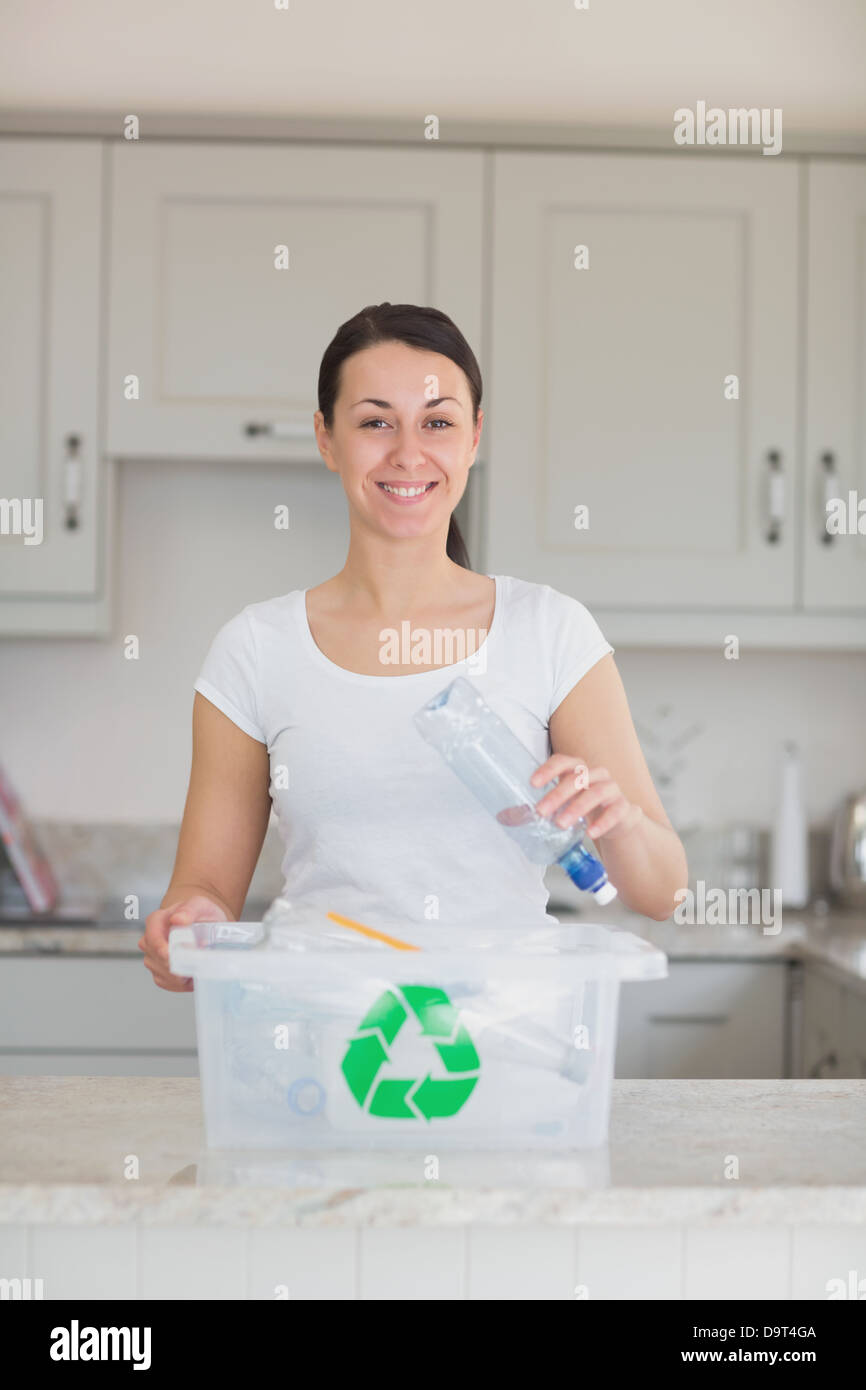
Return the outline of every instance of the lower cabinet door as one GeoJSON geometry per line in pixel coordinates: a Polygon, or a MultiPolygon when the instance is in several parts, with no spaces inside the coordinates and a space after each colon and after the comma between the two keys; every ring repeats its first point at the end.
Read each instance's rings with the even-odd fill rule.
{"type": "Polygon", "coordinates": [[[667,979],[621,986],[616,1071],[617,1078],[780,1078],[786,1075],[787,996],[787,964],[783,962],[672,961],[667,979]]]}
{"type": "Polygon", "coordinates": [[[161,1075],[196,1076],[198,1071],[193,993],[159,990],[137,952],[135,957],[53,956],[5,957],[0,968],[0,1074],[117,1075],[161,1075]]]}
{"type": "Polygon", "coordinates": [[[843,1075],[850,1078],[861,1079],[866,1078],[866,995],[852,989],[845,989],[843,1005],[843,1040],[842,1047],[843,1075]]]}
{"type": "Polygon", "coordinates": [[[810,963],[805,971],[803,997],[802,1076],[807,1079],[833,1079],[846,1075],[843,1041],[844,992],[840,983],[828,978],[810,963]]]}

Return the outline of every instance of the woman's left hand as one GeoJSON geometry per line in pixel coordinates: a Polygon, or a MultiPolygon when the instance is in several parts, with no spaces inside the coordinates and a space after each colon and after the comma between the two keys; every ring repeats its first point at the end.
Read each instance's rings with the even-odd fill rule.
{"type": "Polygon", "coordinates": [[[614,840],[632,831],[643,818],[644,813],[641,807],[628,801],[605,767],[588,768],[581,759],[558,752],[537,768],[530,778],[533,785],[544,785],[558,776],[558,784],[540,799],[535,808],[538,813],[553,818],[556,824],[566,828],[575,824],[582,815],[587,823],[587,833],[594,842],[600,839],[614,840]]]}

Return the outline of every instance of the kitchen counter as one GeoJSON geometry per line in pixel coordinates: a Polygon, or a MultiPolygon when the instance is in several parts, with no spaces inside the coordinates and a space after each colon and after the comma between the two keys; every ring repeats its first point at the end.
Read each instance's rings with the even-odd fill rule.
{"type": "Polygon", "coordinates": [[[425,1179],[425,1153],[222,1154],[204,1151],[198,1081],[184,1078],[102,1077],[0,1077],[0,1223],[5,1222],[298,1225],[422,1225],[476,1222],[519,1223],[782,1223],[866,1224],[866,1081],[615,1081],[608,1147],[568,1154],[438,1153],[439,1178],[425,1179]],[[132,1182],[123,1175],[128,1154],[137,1156],[140,1177],[132,1182]],[[727,1157],[735,1154],[741,1171],[737,1181],[724,1177],[727,1157]]]}
{"type": "Polygon", "coordinates": [[[174,1077],[0,1077],[0,1278],[39,1281],[37,1296],[50,1299],[469,1300],[681,1299],[736,1300],[857,1298],[866,1259],[866,1081],[615,1081],[609,1142],[603,1149],[565,1154],[451,1154],[431,1136],[431,1153],[264,1155],[204,1151],[198,1082],[174,1077]]]}

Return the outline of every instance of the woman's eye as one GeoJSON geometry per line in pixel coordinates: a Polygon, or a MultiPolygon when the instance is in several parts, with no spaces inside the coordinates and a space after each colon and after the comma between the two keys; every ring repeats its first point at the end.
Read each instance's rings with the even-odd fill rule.
{"type": "MultiPolygon", "coordinates": [[[[381,425],[387,427],[389,422],[380,417],[375,417],[363,422],[360,427],[363,429],[369,429],[381,425]]],[[[446,428],[453,427],[453,422],[444,417],[434,417],[424,423],[428,425],[444,426],[446,428]]]]}

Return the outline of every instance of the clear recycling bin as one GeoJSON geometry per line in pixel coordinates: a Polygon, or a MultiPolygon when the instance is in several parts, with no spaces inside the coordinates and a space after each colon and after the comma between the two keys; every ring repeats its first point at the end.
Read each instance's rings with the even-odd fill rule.
{"type": "Polygon", "coordinates": [[[313,919],[302,924],[198,923],[172,930],[169,943],[171,972],[193,979],[205,1127],[208,1147],[255,1149],[401,1148],[526,1149],[586,1148],[606,1143],[615,1056],[618,994],[621,983],[662,978],[668,973],[665,953],[628,931],[589,922],[526,930],[514,925],[457,930],[435,925],[405,929],[398,938],[367,936],[313,919]]]}

